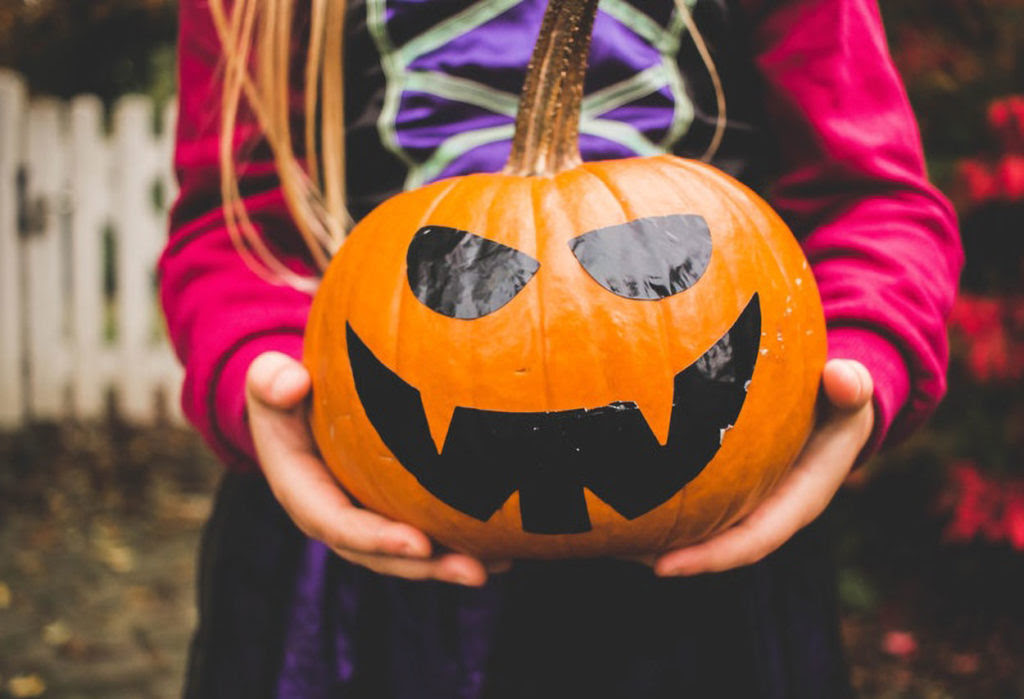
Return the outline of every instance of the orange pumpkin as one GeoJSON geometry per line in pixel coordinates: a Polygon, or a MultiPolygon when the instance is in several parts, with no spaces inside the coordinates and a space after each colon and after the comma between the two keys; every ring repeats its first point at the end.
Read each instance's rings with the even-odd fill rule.
{"type": "Polygon", "coordinates": [[[810,431],[825,352],[824,321],[814,280],[796,240],[778,216],[753,191],[708,165],[672,156],[582,163],[576,145],[583,68],[596,1],[551,2],[527,79],[510,163],[505,172],[453,178],[393,197],[359,223],[329,267],[312,306],[304,358],[313,378],[312,428],[325,460],[344,488],[366,507],[420,528],[444,545],[486,558],[588,556],[656,552],[704,538],[732,524],[762,500],[794,460],[810,431]]]}

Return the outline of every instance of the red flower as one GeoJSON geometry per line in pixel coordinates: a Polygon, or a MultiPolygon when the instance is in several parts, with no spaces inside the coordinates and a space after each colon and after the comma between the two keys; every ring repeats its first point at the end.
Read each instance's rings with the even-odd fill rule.
{"type": "Polygon", "coordinates": [[[955,170],[953,190],[961,208],[982,205],[997,198],[1000,192],[999,183],[995,174],[985,162],[979,159],[963,159],[958,162],[955,170]]]}
{"type": "Polygon", "coordinates": [[[1006,200],[1013,201],[1024,198],[1024,156],[1018,155],[1006,155],[996,165],[995,177],[999,195],[1006,200]]]}
{"type": "Polygon", "coordinates": [[[1015,550],[1024,551],[1024,479],[993,479],[984,475],[973,461],[963,460],[950,465],[949,482],[939,505],[942,510],[951,511],[952,516],[943,534],[944,541],[955,543],[967,543],[979,537],[992,543],[1008,542],[1015,550]]]}
{"type": "Polygon", "coordinates": [[[950,325],[964,333],[968,339],[972,340],[992,332],[996,329],[1001,327],[1002,305],[999,299],[995,298],[973,295],[964,293],[957,298],[950,316],[950,325]]]}
{"type": "Polygon", "coordinates": [[[1019,379],[1024,376],[1024,299],[1012,297],[1004,298],[990,298],[964,294],[956,302],[950,318],[950,329],[962,337],[966,345],[966,364],[972,376],[979,382],[1019,379]]]}
{"type": "Polygon", "coordinates": [[[990,102],[988,113],[988,123],[990,128],[999,141],[1002,148],[1008,152],[1024,153],[1024,96],[1016,95],[990,102]]]}
{"type": "Polygon", "coordinates": [[[951,482],[947,494],[943,499],[944,509],[952,509],[952,517],[943,534],[943,538],[948,542],[965,543],[971,541],[986,529],[986,525],[992,518],[993,503],[992,492],[988,482],[973,462],[964,460],[956,463],[950,467],[949,476],[951,482]]]}
{"type": "Polygon", "coordinates": [[[968,356],[968,365],[973,376],[980,381],[984,382],[1010,378],[1017,378],[1020,368],[1013,365],[1006,337],[1000,332],[992,332],[972,344],[968,356]]]}
{"type": "Polygon", "coordinates": [[[1017,488],[1015,492],[1007,494],[1003,512],[1003,530],[1008,541],[1013,548],[1018,551],[1024,551],[1024,488],[1017,488]]]}

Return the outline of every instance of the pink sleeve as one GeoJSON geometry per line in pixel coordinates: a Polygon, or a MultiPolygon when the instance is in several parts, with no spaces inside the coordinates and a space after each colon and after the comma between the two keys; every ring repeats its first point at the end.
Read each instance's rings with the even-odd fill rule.
{"type": "MultiPolygon", "coordinates": [[[[220,57],[219,45],[205,2],[182,0],[180,7],[179,64],[179,109],[175,162],[180,191],[171,216],[169,240],[159,263],[160,295],[174,347],[186,370],[182,399],[184,412],[229,467],[242,470],[254,469],[253,447],[244,415],[244,375],[251,360],[262,351],[277,350],[299,358],[310,296],[263,280],[247,267],[229,239],[221,211],[218,158],[219,86],[216,80],[220,57]]],[[[298,269],[304,264],[293,248],[296,237],[265,144],[258,143],[255,128],[239,127],[236,142],[254,144],[241,184],[248,211],[265,238],[278,245],[284,257],[298,269]]]]}
{"type": "Polygon", "coordinates": [[[889,53],[875,0],[751,0],[755,61],[762,78],[767,115],[778,142],[781,170],[769,198],[800,238],[813,267],[822,294],[828,326],[830,356],[859,360],[871,371],[875,384],[876,429],[869,450],[904,436],[926,418],[944,394],[948,350],[945,321],[952,304],[963,259],[955,215],[948,201],[928,182],[917,124],[889,53]]]}

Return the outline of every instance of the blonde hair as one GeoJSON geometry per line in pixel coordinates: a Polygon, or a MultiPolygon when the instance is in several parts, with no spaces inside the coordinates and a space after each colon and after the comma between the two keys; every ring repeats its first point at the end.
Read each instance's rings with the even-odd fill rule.
{"type": "Polygon", "coordinates": [[[342,242],[351,222],[346,205],[343,75],[342,70],[345,0],[310,0],[310,25],[303,83],[304,163],[295,155],[289,102],[293,89],[290,80],[295,0],[234,0],[229,11],[224,0],[208,0],[224,56],[220,134],[221,192],[226,223],[233,242],[249,266],[267,279],[312,291],[319,278],[294,273],[270,250],[249,218],[240,194],[234,148],[234,134],[243,95],[271,149],[284,196],[297,227],[318,269],[322,271],[342,242]]]}
{"type": "MultiPolygon", "coordinates": [[[[295,155],[290,106],[294,86],[290,84],[296,0],[208,0],[224,57],[219,153],[223,209],[229,235],[248,266],[267,280],[313,291],[320,277],[297,274],[284,264],[266,244],[247,213],[239,188],[234,135],[243,97],[269,145],[289,210],[318,270],[322,272],[341,245],[352,221],[347,209],[343,61],[346,0],[307,0],[310,8],[309,31],[303,78],[303,160],[295,155]]],[[[718,105],[715,133],[702,159],[710,162],[720,145],[726,124],[726,103],[718,72],[685,0],[673,0],[712,79],[718,105]]]]}

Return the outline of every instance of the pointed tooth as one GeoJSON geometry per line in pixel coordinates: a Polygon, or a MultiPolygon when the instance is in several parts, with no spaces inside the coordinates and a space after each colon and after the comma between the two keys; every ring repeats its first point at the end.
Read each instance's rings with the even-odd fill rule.
{"type": "Polygon", "coordinates": [[[719,444],[722,445],[726,436],[727,432],[732,429],[734,425],[730,423],[725,426],[724,428],[720,428],[720,437],[719,444]]]}
{"type": "Polygon", "coordinates": [[[451,421],[456,405],[452,402],[443,397],[439,398],[428,399],[421,394],[421,398],[430,433],[438,453],[441,453],[450,427],[451,421]]]}
{"type": "Polygon", "coordinates": [[[666,386],[657,391],[653,386],[648,389],[646,396],[635,401],[649,427],[657,440],[663,446],[667,444],[670,430],[674,395],[674,385],[672,381],[668,381],[666,386]]]}

